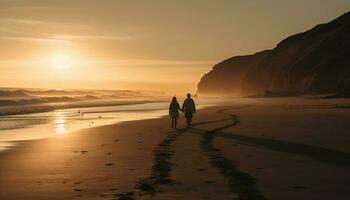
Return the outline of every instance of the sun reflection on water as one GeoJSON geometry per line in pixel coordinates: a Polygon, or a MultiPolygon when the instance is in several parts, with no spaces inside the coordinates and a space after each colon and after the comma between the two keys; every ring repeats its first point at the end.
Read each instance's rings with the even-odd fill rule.
{"type": "Polygon", "coordinates": [[[55,112],[55,120],[54,125],[55,123],[55,128],[56,134],[61,135],[61,134],[65,134],[67,130],[66,127],[66,120],[65,120],[63,115],[62,112],[55,112]]]}

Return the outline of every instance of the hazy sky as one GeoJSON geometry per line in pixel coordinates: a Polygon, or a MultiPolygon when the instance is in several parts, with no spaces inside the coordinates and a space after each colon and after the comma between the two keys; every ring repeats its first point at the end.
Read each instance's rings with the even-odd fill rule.
{"type": "Polygon", "coordinates": [[[127,0],[122,1],[114,0],[0,0],[0,86],[7,87],[91,88],[121,88],[148,89],[152,87],[194,89],[201,76],[211,68],[213,64],[223,59],[237,55],[253,53],[265,49],[272,48],[282,39],[292,34],[304,31],[320,23],[327,22],[350,10],[350,0],[198,0],[141,0],[137,1],[127,0]]]}

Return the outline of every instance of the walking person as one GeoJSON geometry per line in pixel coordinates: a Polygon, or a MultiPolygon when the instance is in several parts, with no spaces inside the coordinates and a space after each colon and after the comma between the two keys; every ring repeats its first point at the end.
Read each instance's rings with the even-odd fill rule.
{"type": "Polygon", "coordinates": [[[181,109],[176,97],[174,96],[172,99],[172,100],[169,107],[169,115],[170,115],[172,120],[172,124],[171,127],[175,129],[177,128],[177,121],[179,117],[179,110],[181,110],[181,109]]]}
{"type": "Polygon", "coordinates": [[[189,93],[187,94],[187,98],[184,102],[182,106],[182,112],[186,113],[185,114],[186,121],[187,125],[187,128],[191,128],[191,123],[193,115],[194,114],[196,113],[195,103],[193,99],[191,98],[191,94],[189,93]]]}

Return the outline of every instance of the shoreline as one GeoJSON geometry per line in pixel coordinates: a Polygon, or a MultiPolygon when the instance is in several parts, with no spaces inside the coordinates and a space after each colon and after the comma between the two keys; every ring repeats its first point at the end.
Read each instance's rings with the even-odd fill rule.
{"type": "MultiPolygon", "coordinates": [[[[34,107],[38,107],[37,109],[38,110],[24,111],[18,111],[0,112],[0,116],[3,117],[18,115],[32,114],[50,112],[57,110],[65,109],[84,108],[99,107],[116,106],[135,105],[149,103],[157,103],[168,102],[163,100],[155,101],[150,100],[132,101],[126,101],[122,100],[124,101],[117,101],[106,103],[96,102],[86,105],[80,104],[82,105],[58,105],[54,106],[46,105],[40,105],[36,104],[30,105],[26,105],[24,106],[32,108],[34,107]],[[43,106],[41,107],[38,106],[43,106]]],[[[83,101],[82,101],[81,103],[88,103],[83,101]]],[[[65,102],[60,102],[63,103],[67,103],[65,102]]],[[[16,106],[11,106],[14,107],[16,106]]]]}
{"type": "MultiPolygon", "coordinates": [[[[136,119],[137,120],[133,120],[117,122],[109,124],[100,125],[92,127],[84,128],[83,128],[65,133],[65,135],[53,135],[48,137],[36,139],[21,140],[11,141],[0,141],[0,143],[5,143],[9,145],[7,146],[0,146],[0,157],[2,152],[10,150],[13,148],[15,148],[20,144],[30,143],[30,142],[43,140],[48,139],[53,139],[59,137],[63,137],[67,136],[81,132],[90,131],[91,129],[102,128],[106,127],[113,126],[124,123],[141,121],[148,120],[150,119],[136,119]]],[[[161,117],[153,118],[149,118],[152,119],[154,119],[166,117],[167,116],[159,116],[161,117]]]]}
{"type": "MultiPolygon", "coordinates": [[[[41,115],[37,116],[29,114],[30,118],[37,118],[42,122],[38,123],[35,123],[16,128],[11,128],[3,129],[2,137],[0,137],[0,147],[0,151],[6,150],[10,147],[16,146],[16,142],[21,142],[33,140],[42,139],[49,137],[53,137],[57,134],[73,134],[78,131],[94,127],[106,126],[130,121],[136,121],[146,119],[150,119],[163,117],[168,115],[165,106],[159,104],[166,103],[163,101],[152,101],[150,102],[143,103],[119,104],[114,107],[116,108],[108,108],[111,106],[86,107],[90,110],[84,110],[84,116],[89,115],[97,115],[94,117],[90,117],[82,118],[85,120],[90,119],[95,122],[93,126],[87,127],[81,125],[77,128],[72,128],[72,130],[69,129],[63,133],[53,133],[52,135],[44,136],[34,136],[34,134],[32,138],[26,136],[25,138],[19,139],[3,139],[6,135],[10,136],[13,134],[24,135],[20,133],[29,132],[36,132],[38,131],[53,132],[56,130],[46,130],[47,126],[53,123],[53,121],[57,121],[57,116],[53,115],[41,115]],[[126,113],[129,115],[134,115],[137,117],[123,117],[126,113]],[[95,110],[90,109],[97,108],[105,108],[103,107],[110,109],[108,110],[103,109],[95,110]],[[111,118],[109,114],[117,115],[116,119],[111,118]],[[107,114],[107,118],[100,117],[107,114]],[[106,122],[99,122],[102,120],[107,120],[106,122]],[[123,106],[131,106],[127,108],[123,106]],[[5,145],[1,145],[2,144],[7,144],[5,145]],[[140,107],[144,106],[144,108],[140,107]]],[[[16,120],[16,117],[26,117],[26,114],[22,115],[10,116],[3,118],[6,119],[16,120]]],[[[213,106],[208,104],[203,105],[199,104],[197,109],[204,109],[202,108],[213,106]]],[[[71,109],[80,109],[78,108],[66,108],[59,111],[68,111],[71,109]]],[[[66,116],[66,118],[71,118],[71,116],[66,116]]],[[[60,123],[62,123],[61,118],[59,118],[60,123]]],[[[83,119],[77,119],[78,121],[83,119]]]]}
{"type": "MultiPolygon", "coordinates": [[[[138,119],[137,117],[134,119],[126,119],[119,121],[115,121],[104,124],[105,123],[91,127],[81,127],[77,129],[67,131],[63,134],[66,135],[74,134],[77,132],[85,131],[92,128],[97,128],[105,126],[111,126],[122,123],[127,122],[137,121],[150,119],[159,118],[165,117],[167,112],[164,110],[164,114],[151,114],[147,117],[138,119]]],[[[45,137],[41,138],[37,138],[18,140],[6,140],[0,141],[0,144],[6,144],[4,145],[0,145],[0,153],[3,151],[8,150],[12,148],[16,148],[17,144],[21,143],[28,142],[35,140],[39,140],[49,138],[60,136],[61,135],[52,135],[45,137]]],[[[151,109],[143,109],[123,110],[103,111],[103,113],[109,113],[111,112],[116,113],[129,112],[131,113],[136,111],[137,112],[143,112],[147,111],[152,112],[163,111],[163,109],[158,108],[155,108],[151,109]]],[[[48,122],[46,122],[42,124],[37,124],[31,125],[28,127],[24,127],[8,129],[3,129],[6,131],[12,131],[25,132],[30,131],[30,128],[34,127],[34,128],[38,126],[48,124],[48,122]]],[[[155,101],[153,102],[139,103],[125,104],[117,105],[117,107],[122,106],[129,106],[146,104],[151,103],[163,103],[160,101],[155,101]]],[[[101,110],[100,112],[96,111],[88,111],[85,113],[90,114],[101,113],[101,110]]],[[[104,106],[98,106],[101,107],[106,107],[104,106]]]]}

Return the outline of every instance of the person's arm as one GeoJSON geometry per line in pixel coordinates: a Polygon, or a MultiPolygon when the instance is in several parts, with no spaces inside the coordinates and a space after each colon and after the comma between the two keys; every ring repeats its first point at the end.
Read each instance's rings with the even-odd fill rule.
{"type": "Polygon", "coordinates": [[[192,100],[193,102],[194,113],[196,113],[196,108],[194,100],[192,100]]]}
{"type": "Polygon", "coordinates": [[[169,115],[171,115],[171,103],[169,106],[169,115]]]}
{"type": "Polygon", "coordinates": [[[178,102],[177,105],[178,110],[182,111],[181,107],[180,106],[178,102]]]}

